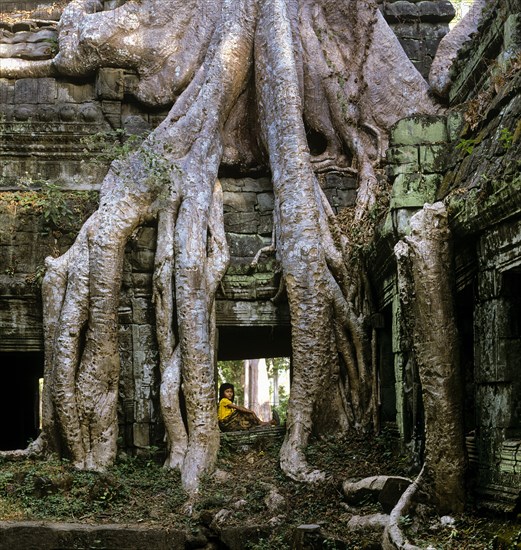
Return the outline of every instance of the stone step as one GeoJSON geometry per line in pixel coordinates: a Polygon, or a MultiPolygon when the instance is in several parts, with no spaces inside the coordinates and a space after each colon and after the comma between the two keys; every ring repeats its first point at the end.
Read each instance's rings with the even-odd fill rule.
{"type": "Polygon", "coordinates": [[[239,448],[266,445],[272,443],[281,443],[285,433],[285,426],[275,426],[271,427],[260,427],[242,431],[226,432],[221,432],[221,443],[227,444],[232,447],[239,449],[239,448]]]}

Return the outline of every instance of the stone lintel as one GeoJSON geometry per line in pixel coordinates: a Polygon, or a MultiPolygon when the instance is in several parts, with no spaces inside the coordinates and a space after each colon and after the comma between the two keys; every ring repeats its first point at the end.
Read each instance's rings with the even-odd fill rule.
{"type": "Polygon", "coordinates": [[[289,326],[290,322],[289,309],[287,303],[275,304],[270,301],[246,301],[216,300],[216,314],[218,326],[243,326],[247,327],[264,326],[289,326]]]}

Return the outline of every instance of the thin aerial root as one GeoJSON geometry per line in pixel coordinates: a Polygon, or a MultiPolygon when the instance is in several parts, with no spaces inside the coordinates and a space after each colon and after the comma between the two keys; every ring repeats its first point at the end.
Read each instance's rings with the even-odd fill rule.
{"type": "MultiPolygon", "coordinates": [[[[223,203],[223,194],[222,187],[218,179],[214,186],[208,221],[209,237],[208,250],[207,271],[207,286],[209,296],[213,297],[221,280],[229,264],[230,258],[230,254],[224,226],[223,203]]],[[[209,306],[212,307],[213,303],[213,298],[209,306]]]]}
{"type": "Polygon", "coordinates": [[[262,255],[263,254],[271,254],[275,253],[276,249],[275,244],[274,246],[273,240],[270,245],[260,248],[257,252],[254,258],[250,264],[249,268],[250,272],[255,270],[262,255]]]}
{"type": "Polygon", "coordinates": [[[348,416],[355,418],[360,416],[361,407],[360,400],[360,390],[359,375],[355,356],[353,353],[352,346],[343,329],[338,323],[335,323],[335,333],[338,350],[342,357],[346,366],[347,374],[347,379],[349,383],[349,392],[351,405],[350,409],[354,412],[348,416]]]}
{"type": "Polygon", "coordinates": [[[181,377],[182,363],[180,350],[173,331],[173,317],[175,311],[173,281],[173,267],[174,259],[173,248],[175,221],[178,205],[178,201],[174,201],[169,207],[160,213],[158,223],[158,236],[155,262],[154,285],[154,292],[153,297],[156,310],[158,349],[159,347],[161,380],[160,389],[160,403],[163,420],[165,427],[165,434],[168,445],[168,455],[165,461],[165,467],[172,468],[180,468],[183,462],[186,451],[188,437],[182,418],[179,396],[181,385],[181,377]]]}
{"type": "Polygon", "coordinates": [[[418,476],[405,491],[392,511],[391,511],[389,523],[384,532],[382,543],[383,550],[420,550],[420,548],[409,543],[400,527],[400,522],[403,517],[407,516],[414,503],[414,499],[421,485],[425,469],[425,465],[418,476]]]}

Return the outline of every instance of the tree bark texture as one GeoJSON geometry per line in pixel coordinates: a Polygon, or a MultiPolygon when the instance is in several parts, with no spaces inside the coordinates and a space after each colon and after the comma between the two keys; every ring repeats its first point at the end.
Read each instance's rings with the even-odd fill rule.
{"type": "Polygon", "coordinates": [[[425,419],[425,469],[422,483],[432,497],[437,508],[442,512],[462,512],[464,503],[464,467],[465,463],[462,412],[462,390],[459,365],[458,334],[455,320],[453,282],[450,275],[452,262],[450,240],[446,209],[442,203],[428,204],[411,218],[411,235],[396,243],[395,252],[398,264],[398,281],[403,312],[410,320],[413,347],[421,385],[425,419]]]}
{"type": "Polygon", "coordinates": [[[403,51],[373,1],[343,0],[157,0],[129,1],[107,12],[99,0],[74,0],[66,7],[59,25],[59,51],[48,71],[67,75],[86,76],[107,65],[133,70],[138,74],[137,99],[152,106],[173,105],[166,119],[128,156],[113,162],[102,184],[99,210],[88,220],[71,249],[62,257],[48,260],[44,286],[46,357],[45,429],[36,447],[53,449],[70,456],[77,467],[102,470],[115,460],[117,431],[116,410],[119,377],[118,308],[125,243],[138,226],[157,219],[158,231],[154,278],[154,298],[161,378],[161,409],[170,451],[165,466],[180,468],[185,488],[196,491],[201,475],[213,468],[219,443],[214,390],[215,291],[230,261],[223,224],[222,192],[217,177],[220,164],[230,159],[242,166],[262,163],[271,173],[275,198],[274,243],[286,286],[292,322],[293,375],[286,436],[281,452],[281,466],[291,478],[313,482],[324,476],[307,463],[304,453],[311,431],[369,429],[374,419],[374,336],[367,319],[373,308],[367,274],[320,188],[316,174],[330,169],[358,175],[358,193],[352,223],[364,223],[381,190],[380,165],[384,158],[390,125],[407,115],[438,112],[427,85],[403,51]],[[320,134],[328,144],[320,154],[312,155],[305,134],[310,131],[320,134]],[[179,399],[181,390],[186,402],[187,422],[182,421],[179,399]]]}

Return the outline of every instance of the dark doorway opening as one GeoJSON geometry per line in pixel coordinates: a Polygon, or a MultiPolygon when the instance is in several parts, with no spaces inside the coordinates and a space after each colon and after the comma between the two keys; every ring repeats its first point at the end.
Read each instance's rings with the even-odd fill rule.
{"type": "Polygon", "coordinates": [[[396,386],[393,346],[392,323],[392,308],[389,304],[384,310],[382,314],[383,320],[383,326],[379,331],[379,352],[378,356],[379,370],[380,394],[380,422],[384,424],[392,423],[396,423],[396,386]]]}
{"type": "Polygon", "coordinates": [[[456,301],[456,319],[459,337],[459,344],[460,366],[462,375],[464,404],[463,410],[464,418],[464,429],[467,434],[471,432],[476,428],[475,407],[475,388],[474,365],[474,308],[475,298],[473,285],[469,284],[457,294],[456,301]]]}
{"type": "Polygon", "coordinates": [[[504,367],[502,379],[510,388],[510,412],[505,434],[506,439],[521,439],[521,378],[520,374],[521,356],[521,294],[519,290],[521,286],[521,267],[517,267],[504,273],[503,282],[505,301],[505,306],[506,325],[501,334],[499,345],[503,350],[503,361],[504,367]]]}
{"type": "Polygon", "coordinates": [[[289,326],[276,327],[272,326],[248,327],[226,326],[219,326],[218,360],[223,361],[242,359],[250,359],[272,357],[291,357],[291,335],[289,326]]]}
{"type": "Polygon", "coordinates": [[[40,380],[43,376],[43,370],[44,358],[42,353],[24,352],[0,353],[1,365],[0,370],[2,381],[0,388],[0,413],[2,421],[0,423],[0,450],[10,450],[26,448],[29,441],[36,439],[39,433],[40,415],[40,380]]]}

